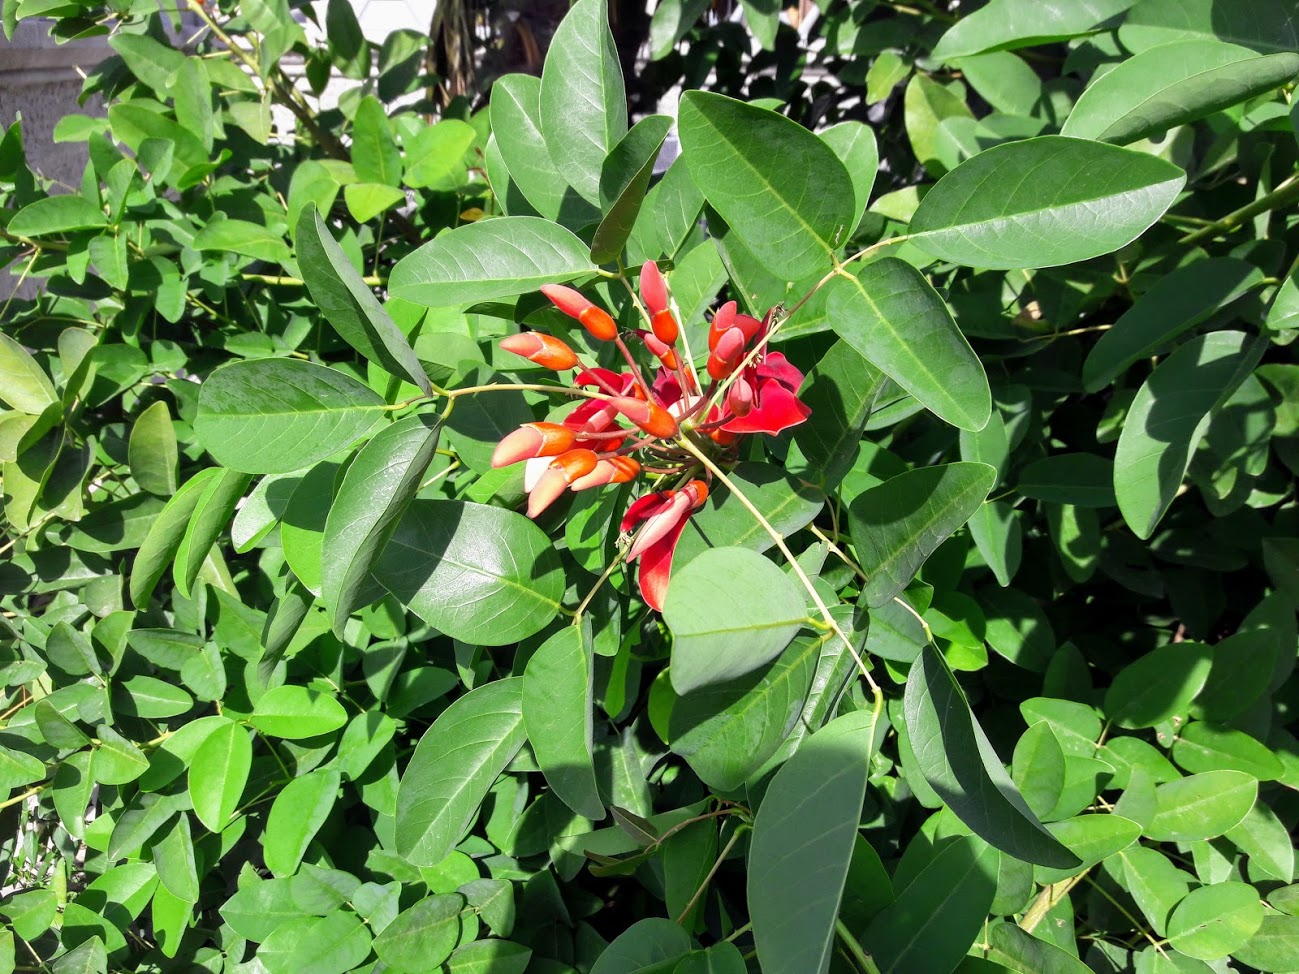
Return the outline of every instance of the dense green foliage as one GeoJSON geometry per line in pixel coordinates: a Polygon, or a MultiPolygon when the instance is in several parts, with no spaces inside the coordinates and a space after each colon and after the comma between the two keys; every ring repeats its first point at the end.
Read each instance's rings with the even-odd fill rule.
{"type": "Polygon", "coordinates": [[[106,113],[64,117],[55,137],[89,147],[80,186],[51,186],[29,168],[21,122],[0,133],[0,260],[40,291],[0,309],[0,468],[4,497],[0,603],[1,970],[464,974],[1195,974],[1299,971],[1297,656],[1299,592],[1299,237],[1293,80],[1299,72],[1299,8],[1290,0],[991,0],[985,4],[820,0],[815,11],[744,0],[742,22],[699,0],[660,0],[648,25],[649,66],[628,85],[602,0],[577,0],[554,36],[541,74],[500,77],[482,99],[435,106],[419,34],[367,42],[345,0],[328,3],[327,44],[311,47],[287,0],[188,0],[205,29],[188,39],[154,0],[3,0],[4,28],[41,15],[59,38],[108,33],[114,54],[85,80],[106,113]],[[622,369],[614,344],[595,340],[538,293],[542,284],[574,285],[630,332],[643,326],[644,262],[659,262],[681,325],[680,357],[711,370],[708,318],[728,300],[773,327],[761,337],[802,373],[806,422],[728,444],[685,423],[665,437],[681,466],[563,497],[530,521],[522,465],[493,466],[493,450],[523,423],[562,420],[573,389],[497,343],[524,330],[559,335],[591,363],[622,369]],[[684,522],[661,614],[628,556],[627,503],[680,477],[708,482],[708,499],[684,522]],[[627,111],[680,81],[679,159],[653,172],[673,120],[627,111]],[[317,107],[329,79],[347,79],[338,108],[317,107]]]}

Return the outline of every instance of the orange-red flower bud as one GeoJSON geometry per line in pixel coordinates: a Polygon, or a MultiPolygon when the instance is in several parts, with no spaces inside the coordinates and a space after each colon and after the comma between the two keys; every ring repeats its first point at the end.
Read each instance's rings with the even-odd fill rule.
{"type": "Polygon", "coordinates": [[[674,417],[663,408],[652,402],[646,402],[630,397],[617,397],[609,400],[617,411],[642,430],[656,437],[665,437],[674,436],[679,429],[674,417]]]}
{"type": "Polygon", "coordinates": [[[727,398],[727,404],[730,411],[735,417],[742,417],[746,415],[752,410],[754,403],[754,391],[752,385],[742,377],[737,377],[728,391],[727,398]]]}
{"type": "Polygon", "coordinates": [[[694,508],[696,509],[702,506],[707,499],[709,492],[707,484],[703,480],[696,479],[689,482],[682,491],[690,495],[694,498],[694,508]]]}
{"type": "Polygon", "coordinates": [[[592,471],[571,483],[571,490],[578,491],[593,487],[626,482],[634,477],[640,468],[639,463],[631,457],[616,456],[599,460],[592,471]]]}
{"type": "Polygon", "coordinates": [[[499,346],[504,350],[518,355],[546,368],[558,371],[569,370],[580,363],[576,354],[566,343],[552,336],[536,332],[527,332],[506,337],[499,342],[499,346]]]}
{"type": "Polygon", "coordinates": [[[543,285],[540,290],[561,312],[579,321],[594,338],[604,341],[611,340],[617,336],[617,325],[608,314],[575,289],[561,285],[543,285]]]}
{"type": "Polygon", "coordinates": [[[651,325],[653,332],[659,340],[669,345],[674,344],[679,334],[679,326],[672,312],[666,308],[653,315],[651,325]]]}
{"type": "Polygon", "coordinates": [[[646,346],[662,363],[668,370],[676,370],[679,363],[674,349],[654,335],[647,332],[639,332],[646,346]]]}
{"type": "Polygon", "coordinates": [[[586,309],[578,316],[578,320],[595,339],[602,341],[609,341],[614,339],[618,332],[617,325],[609,314],[600,308],[593,305],[586,309]]]}
{"type": "Polygon", "coordinates": [[[640,462],[629,456],[610,457],[610,462],[618,469],[611,482],[619,484],[627,482],[635,478],[640,471],[641,467],[640,462]]]}
{"type": "Polygon", "coordinates": [[[724,379],[732,373],[738,365],[744,354],[745,339],[742,330],[738,327],[731,327],[719,339],[707,362],[707,371],[714,380],[724,379]]]}
{"type": "Polygon", "coordinates": [[[728,301],[716,313],[711,323],[708,339],[708,345],[710,352],[715,349],[722,335],[733,327],[737,309],[736,301],[728,301]]]}
{"type": "Polygon", "coordinates": [[[591,472],[599,462],[595,453],[588,449],[572,449],[554,458],[530,491],[527,513],[528,517],[535,518],[550,506],[571,485],[591,472]]]}
{"type": "Polygon", "coordinates": [[[651,316],[655,316],[668,308],[668,299],[665,281],[655,262],[649,260],[641,267],[640,280],[640,289],[641,295],[651,316]]]}
{"type": "Polygon", "coordinates": [[[576,433],[567,427],[557,424],[540,422],[525,424],[502,439],[492,455],[492,466],[497,468],[537,457],[556,456],[571,448],[576,439],[576,433]]]}

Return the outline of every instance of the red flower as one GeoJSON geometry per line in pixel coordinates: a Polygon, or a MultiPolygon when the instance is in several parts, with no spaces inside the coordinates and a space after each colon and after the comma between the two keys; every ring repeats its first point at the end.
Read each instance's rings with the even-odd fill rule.
{"type": "Polygon", "coordinates": [[[680,490],[668,490],[644,495],[631,505],[622,520],[620,529],[624,534],[641,524],[640,530],[627,553],[627,562],[640,559],[638,582],[645,602],[656,611],[661,611],[669,580],[672,559],[677,545],[691,513],[705,502],[708,494],[707,484],[700,480],[693,480],[680,490]]]}
{"type": "Polygon", "coordinates": [[[647,355],[637,361],[613,318],[574,288],[548,284],[541,290],[559,310],[579,321],[598,340],[612,342],[626,363],[627,371],[585,366],[568,346],[551,336],[530,332],[505,338],[500,346],[556,371],[578,367],[570,388],[584,399],[559,423],[527,423],[501,440],[492,456],[493,467],[526,461],[524,481],[530,518],[538,516],[566,492],[632,481],[641,471],[659,478],[675,478],[677,486],[645,494],[631,505],[622,521],[622,532],[638,530],[627,551],[627,562],[639,561],[639,583],[645,602],[658,611],[663,605],[674,551],[687,521],[708,496],[707,475],[692,451],[707,448],[726,460],[741,434],[780,432],[805,421],[811,411],[796,398],[804,376],[782,354],[766,350],[774,312],[761,321],[738,311],[734,301],[720,307],[709,328],[706,387],[685,346],[678,347],[680,332],[667,284],[654,262],[641,268],[640,290],[646,327],[627,332],[647,355]]]}

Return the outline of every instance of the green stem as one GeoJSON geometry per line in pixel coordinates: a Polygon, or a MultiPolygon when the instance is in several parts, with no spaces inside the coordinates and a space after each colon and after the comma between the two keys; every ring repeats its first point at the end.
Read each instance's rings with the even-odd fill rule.
{"type": "Polygon", "coordinates": [[[841,919],[836,918],[835,931],[843,946],[864,974],[880,974],[879,968],[857,939],[848,929],[841,919]]]}
{"type": "MultiPolygon", "coordinates": [[[[242,273],[240,279],[246,281],[281,286],[304,286],[305,282],[299,278],[289,276],[269,275],[250,273],[242,273]]],[[[374,287],[384,286],[387,282],[387,278],[380,275],[362,276],[362,280],[367,286],[374,287]]]]}
{"type": "Polygon", "coordinates": [[[1196,231],[1182,237],[1178,242],[1185,245],[1193,245],[1212,238],[1220,234],[1234,229],[1242,223],[1261,213],[1281,207],[1299,198],[1299,174],[1294,174],[1282,182],[1273,190],[1243,207],[1196,231]]]}

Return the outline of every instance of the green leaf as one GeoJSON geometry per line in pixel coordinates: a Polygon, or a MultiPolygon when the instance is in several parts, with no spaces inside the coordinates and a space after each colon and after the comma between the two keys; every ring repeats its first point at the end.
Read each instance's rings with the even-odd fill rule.
{"type": "Polygon", "coordinates": [[[1282,915],[1266,915],[1259,930],[1247,944],[1233,952],[1236,960],[1262,971],[1290,971],[1299,970],[1299,917],[1282,915]]]}
{"type": "Polygon", "coordinates": [[[609,12],[605,0],[578,0],[569,10],[551,40],[543,68],[539,97],[540,120],[546,147],[555,167],[582,197],[594,205],[600,202],[601,169],[607,156],[627,131],[626,93],[619,58],[609,24],[609,12]]]}
{"type": "Polygon", "coordinates": [[[523,974],[529,963],[532,952],[530,948],[509,941],[488,939],[464,944],[456,949],[443,967],[448,974],[523,974]]]}
{"type": "Polygon", "coordinates": [[[42,198],[27,204],[11,217],[6,228],[8,233],[18,237],[35,237],[104,227],[109,224],[101,209],[86,198],[75,194],[70,194],[42,198]]]}
{"type": "Polygon", "coordinates": [[[682,98],[679,111],[679,128],[682,151],[694,182],[764,268],[791,282],[831,268],[835,249],[842,244],[856,222],[854,186],[846,168],[828,145],[795,122],[776,113],[717,94],[691,91],[682,98]]]}
{"type": "Polygon", "coordinates": [[[331,61],[347,78],[364,79],[369,75],[371,64],[371,53],[369,44],[365,39],[355,11],[349,0],[328,0],[325,23],[331,61]]]}
{"type": "Polygon", "coordinates": [[[851,235],[867,209],[879,166],[879,153],[874,130],[859,121],[843,121],[820,132],[820,137],[842,162],[852,181],[857,221],[848,229],[851,235]]]}
{"type": "Polygon", "coordinates": [[[1096,392],[1110,384],[1134,363],[1155,353],[1175,338],[1204,321],[1261,283],[1263,275],[1254,264],[1232,257],[1216,257],[1192,262],[1163,276],[1124,313],[1093,347],[1083,366],[1083,383],[1088,392],[1096,392]]]}
{"type": "Polygon", "coordinates": [[[308,203],[300,215],[295,233],[302,276],[312,297],[324,316],[341,336],[367,359],[380,365],[391,374],[412,382],[427,396],[432,392],[427,375],[405,337],[354,268],[342,249],[334,240],[313,204],[308,203]]]}
{"type": "Polygon", "coordinates": [[[309,738],[330,733],[344,726],[347,721],[346,711],[334,696],[296,685],[283,685],[269,690],[259,698],[249,719],[256,729],[269,736],[290,740],[309,738]]]}
{"type": "Polygon", "coordinates": [[[672,125],[672,118],[664,115],[649,115],[639,120],[610,151],[602,166],[600,180],[600,204],[605,215],[598,225],[592,238],[591,259],[597,263],[612,262],[619,256],[630,235],[644,201],[653,169],[663,143],[672,125]]]}
{"type": "Polygon", "coordinates": [[[308,847],[335,805],[340,784],[340,772],[332,767],[317,770],[292,780],[277,795],[270,809],[262,839],[262,845],[266,867],[277,877],[292,875],[297,870],[308,847]]]}
{"type": "Polygon", "coordinates": [[[252,747],[247,729],[231,721],[227,721],[209,733],[194,753],[188,772],[188,790],[195,816],[211,832],[219,832],[224,829],[239,804],[252,764],[252,747]]]}
{"type": "Polygon", "coordinates": [[[910,670],[905,691],[905,720],[909,738],[923,776],[949,807],[977,835],[1018,859],[1046,866],[1072,869],[1080,861],[1039,822],[1014,786],[972,712],[944,657],[931,645],[926,645],[910,670]]]}
{"type": "Polygon", "coordinates": [[[943,129],[943,123],[951,119],[973,120],[971,111],[955,88],[946,86],[924,74],[917,73],[906,86],[904,98],[904,118],[907,135],[916,159],[934,176],[942,176],[950,168],[940,160],[940,134],[943,129]]]}
{"type": "Polygon", "coordinates": [[[177,817],[163,836],[152,843],[153,858],[161,885],[174,896],[191,903],[197,902],[200,891],[191,829],[188,815],[182,814],[177,817]]]}
{"type": "Polygon", "coordinates": [[[981,97],[999,111],[1013,115],[1032,116],[1037,109],[1043,96],[1043,82],[1023,58],[1005,50],[960,58],[956,63],[964,78],[981,97]]]}
{"type": "Polygon", "coordinates": [[[178,446],[167,403],[159,399],[141,413],[132,427],[128,447],[128,461],[132,476],[143,490],[162,496],[169,496],[175,493],[177,484],[178,446]]]}
{"type": "Polygon", "coordinates": [[[186,534],[196,508],[211,486],[221,477],[223,472],[220,468],[211,467],[202,470],[184,484],[168,501],[166,506],[155,520],[137,554],[131,571],[129,587],[132,603],[138,608],[145,608],[156,585],[177,553],[186,534]]]}
{"type": "Polygon", "coordinates": [[[1152,727],[1185,712],[1190,703],[1205,685],[1212,667],[1213,649],[1203,643],[1185,641],[1156,649],[1125,666],[1115,677],[1104,698],[1104,711],[1107,717],[1119,727],[1134,728],[1152,727]]]}
{"type": "Polygon", "coordinates": [[[522,711],[522,678],[508,678],[483,685],[452,703],[424,734],[402,776],[396,799],[396,851],[413,865],[432,866],[445,859],[475,820],[491,785],[517,753],[525,739],[522,711]]]}
{"type": "Polygon", "coordinates": [[[768,559],[748,549],[730,547],[707,550],[672,574],[662,615],[673,635],[671,681],[676,693],[685,694],[709,684],[726,681],[749,672],[779,655],[807,618],[805,600],[797,585],[768,559]]]}
{"type": "Polygon", "coordinates": [[[652,60],[660,60],[668,56],[696,23],[703,12],[708,9],[710,0],[664,0],[656,6],[651,19],[649,36],[652,60]]]}
{"type": "Polygon", "coordinates": [[[813,480],[824,490],[831,489],[839,482],[855,460],[864,426],[886,379],[849,342],[837,340],[808,374],[798,397],[812,411],[808,420],[794,429],[794,439],[809,465],[808,469],[798,471],[800,476],[813,480]]]}
{"type": "Polygon", "coordinates": [[[391,969],[406,974],[418,974],[436,967],[450,956],[461,935],[461,923],[460,914],[465,904],[464,896],[457,893],[425,897],[393,919],[375,940],[373,946],[380,960],[391,969]]]}
{"type": "Polygon", "coordinates": [[[1142,833],[1141,825],[1118,814],[1083,814],[1065,820],[1051,823],[1047,827],[1050,833],[1081,860],[1081,865],[1067,868],[1046,868],[1039,866],[1034,870],[1034,880],[1045,885],[1062,881],[1091,867],[1135,843],[1142,833]]]}
{"type": "Polygon", "coordinates": [[[306,970],[316,974],[341,974],[353,970],[365,961],[371,950],[371,935],[361,920],[353,913],[340,911],[321,918],[301,917],[278,926],[261,945],[256,957],[270,974],[300,974],[306,970]]]}
{"type": "Polygon", "coordinates": [[[1057,647],[1056,638],[1049,620],[1039,604],[1019,589],[984,589],[979,591],[978,600],[984,611],[987,623],[986,638],[988,645],[999,654],[1016,665],[1034,672],[1046,672],[1057,647]]]}
{"type": "Polygon", "coordinates": [[[415,137],[406,141],[406,172],[404,178],[406,185],[416,188],[444,188],[450,181],[457,180],[464,174],[466,153],[472,148],[477,136],[472,126],[457,119],[444,119],[419,130],[415,137]]]}
{"type": "Polygon", "coordinates": [[[989,4],[959,19],[943,36],[933,50],[933,57],[945,61],[993,50],[1000,50],[1053,43],[1089,33],[1103,23],[1132,7],[1136,0],[993,0],[989,4]]]}
{"type": "Polygon", "coordinates": [[[1049,723],[1039,721],[1030,725],[1015,746],[1012,765],[1013,781],[1032,812],[1039,817],[1047,816],[1058,804],[1065,784],[1066,772],[1066,759],[1062,748],[1049,723]]]}
{"type": "Polygon", "coordinates": [[[48,376],[25,349],[6,334],[0,333],[0,400],[17,410],[35,416],[60,401],[48,376]]]}
{"type": "Polygon", "coordinates": [[[1114,484],[1118,505],[1129,528],[1141,539],[1149,538],[1176,495],[1195,449],[1206,431],[1214,409],[1227,399],[1256,365],[1264,346],[1241,331],[1218,331],[1197,337],[1181,346],[1156,367],[1133,399],[1120,434],[1115,457],[1114,484]]]}
{"type": "Polygon", "coordinates": [[[811,735],[774,776],[758,809],[749,848],[747,890],[756,948],[764,974],[794,974],[822,970],[829,961],[834,943],[834,933],[859,823],[879,716],[860,711],[838,718],[811,735]]]}
{"type": "Polygon", "coordinates": [[[1088,508],[1114,507],[1117,503],[1114,490],[1114,462],[1106,458],[1086,453],[1063,453],[1046,457],[1029,464],[1021,471],[1017,488],[1020,493],[1031,498],[1088,508]]]}
{"type": "Polygon", "coordinates": [[[1299,54],[1283,53],[1259,56],[1253,50],[1214,40],[1187,40],[1164,45],[1135,55],[1093,81],[1080,96],[1061,131],[1062,135],[1124,145],[1199,119],[1272,90],[1290,81],[1299,71],[1299,54]]]}
{"type": "Polygon", "coordinates": [[[1181,842],[1215,838],[1240,823],[1253,806],[1258,793],[1258,780],[1241,771],[1221,770],[1196,774],[1159,785],[1156,789],[1156,815],[1145,830],[1145,836],[1156,841],[1181,842]]]}
{"type": "Polygon", "coordinates": [[[373,569],[376,580],[403,604],[440,631],[456,639],[487,646],[506,645],[541,630],[559,611],[564,582],[555,551],[546,535],[523,514],[464,501],[419,501],[409,507],[373,569]]]}
{"type": "Polygon", "coordinates": [[[178,592],[187,599],[192,588],[219,535],[224,532],[237,505],[251,481],[251,475],[224,468],[218,477],[214,478],[199,498],[192,512],[177,550],[173,567],[173,576],[178,592]]]}
{"type": "Polygon", "coordinates": [[[1153,47],[1185,39],[1212,39],[1245,46],[1265,53],[1299,50],[1299,25],[1296,21],[1291,0],[1255,0],[1244,6],[1213,0],[1143,0],[1129,14],[1118,32],[1124,48],[1140,54],[1153,47]]]}
{"type": "Polygon", "coordinates": [[[802,710],[825,639],[800,636],[768,666],[724,683],[711,684],[673,700],[668,726],[672,751],[684,759],[707,786],[724,793],[738,788],[773,755],[792,730],[802,710]]]}
{"type": "Polygon", "coordinates": [[[5,747],[0,746],[0,790],[4,791],[7,797],[14,790],[45,778],[47,773],[44,763],[34,756],[5,747]]]}
{"type": "Polygon", "coordinates": [[[1261,928],[1264,918],[1264,908],[1254,887],[1242,882],[1224,882],[1198,888],[1186,896],[1173,911],[1168,923],[1168,938],[1172,947],[1181,953],[1205,961],[1213,961],[1227,956],[1245,945],[1261,928]]]}
{"type": "Polygon", "coordinates": [[[370,571],[416,493],[435,452],[441,425],[428,416],[412,416],[386,427],[364,445],[348,468],[325,521],[322,549],[322,601],[329,610],[334,631],[341,636],[346,619],[362,604],[370,571]]]}
{"type": "Polygon", "coordinates": [[[986,956],[1020,974],[1089,974],[1090,969],[1077,958],[1061,947],[1033,936],[1011,921],[992,926],[988,939],[990,946],[986,956]]]}
{"type": "Polygon", "coordinates": [[[114,684],[113,701],[115,710],[128,716],[155,719],[170,717],[185,713],[193,706],[193,699],[186,691],[162,680],[144,675],[136,675],[114,684]]]}
{"type": "Polygon", "coordinates": [[[402,189],[379,183],[366,182],[348,184],[343,189],[345,201],[349,212],[353,219],[360,223],[366,222],[404,201],[405,193],[402,189]]]}
{"type": "Polygon", "coordinates": [[[593,652],[591,648],[589,626],[567,625],[543,643],[527,662],[522,685],[522,714],[529,744],[551,791],[576,814],[595,821],[604,818],[605,810],[597,784],[593,754],[593,652]]]}
{"type": "Polygon", "coordinates": [[[401,185],[402,164],[401,155],[395,143],[387,115],[383,106],[374,95],[365,95],[357,106],[353,121],[353,139],[351,147],[351,159],[358,178],[363,182],[383,184],[394,188],[401,185]]]}
{"type": "Polygon", "coordinates": [[[265,359],[231,363],[214,371],[201,386],[195,431],[200,442],[222,465],[247,473],[283,473],[302,469],[341,450],[371,430],[381,420],[383,401],[367,387],[338,371],[295,359],[265,359]]]}
{"type": "Polygon", "coordinates": [[[1201,721],[1187,724],[1174,742],[1171,755],[1176,763],[1189,772],[1195,773],[1226,769],[1242,771],[1264,781],[1282,778],[1285,773],[1284,766],[1267,746],[1243,731],[1201,721]]]}
{"type": "Polygon", "coordinates": [[[996,889],[998,854],[996,848],[972,838],[963,836],[952,839],[871,923],[861,939],[883,974],[949,974],[970,947],[987,917],[996,889]]]}
{"type": "Polygon", "coordinates": [[[106,724],[100,724],[96,730],[99,744],[95,751],[92,766],[94,777],[98,783],[111,785],[126,784],[139,778],[148,767],[148,761],[140,750],[131,742],[106,724]]]}
{"type": "MultiPolygon", "coordinates": [[[[824,504],[824,496],[816,489],[766,463],[741,462],[731,471],[730,478],[781,536],[787,537],[804,528],[817,516],[824,504]]],[[[774,544],[771,537],[745,506],[723,485],[714,485],[706,505],[692,514],[682,535],[674,561],[677,566],[688,564],[698,553],[713,547],[742,547],[758,552],[766,551],[774,544]]]]}
{"type": "Polygon", "coordinates": [[[837,335],[944,421],[964,429],[979,430],[989,421],[991,396],[984,368],[957,327],[947,307],[928,281],[912,265],[895,258],[884,258],[861,267],[856,276],[838,276],[831,282],[827,306],[837,335]]]}
{"type": "Polygon", "coordinates": [[[595,273],[597,269],[590,259],[587,245],[565,228],[536,217],[512,216],[479,221],[443,234],[397,262],[389,279],[389,292],[398,298],[433,307],[470,304],[532,291],[547,283],[561,283],[595,273]]]}
{"type": "Polygon", "coordinates": [[[692,946],[691,938],[680,925],[666,919],[654,917],[638,920],[616,937],[601,953],[590,970],[590,974],[637,974],[672,970],[674,965],[659,966],[670,960],[674,962],[690,951],[692,946]]]}
{"type": "Polygon", "coordinates": [[[282,264],[290,263],[292,255],[281,234],[259,224],[243,220],[227,218],[204,225],[193,238],[193,247],[198,250],[210,250],[234,253],[259,260],[282,264]]]}
{"type": "Polygon", "coordinates": [[[986,464],[959,462],[910,470],[858,495],[850,505],[849,516],[852,535],[859,562],[869,579],[862,591],[872,609],[889,602],[906,587],[936,548],[963,525],[983,503],[995,481],[996,469],[986,464]]]}
{"type": "Polygon", "coordinates": [[[990,269],[1037,268],[1072,263],[1113,252],[1138,237],[1168,209],[1185,183],[1185,174],[1175,166],[1153,156],[1099,143],[1055,135],[998,145],[970,159],[942,178],[924,197],[911,222],[912,242],[927,253],[954,263],[990,269]]]}

